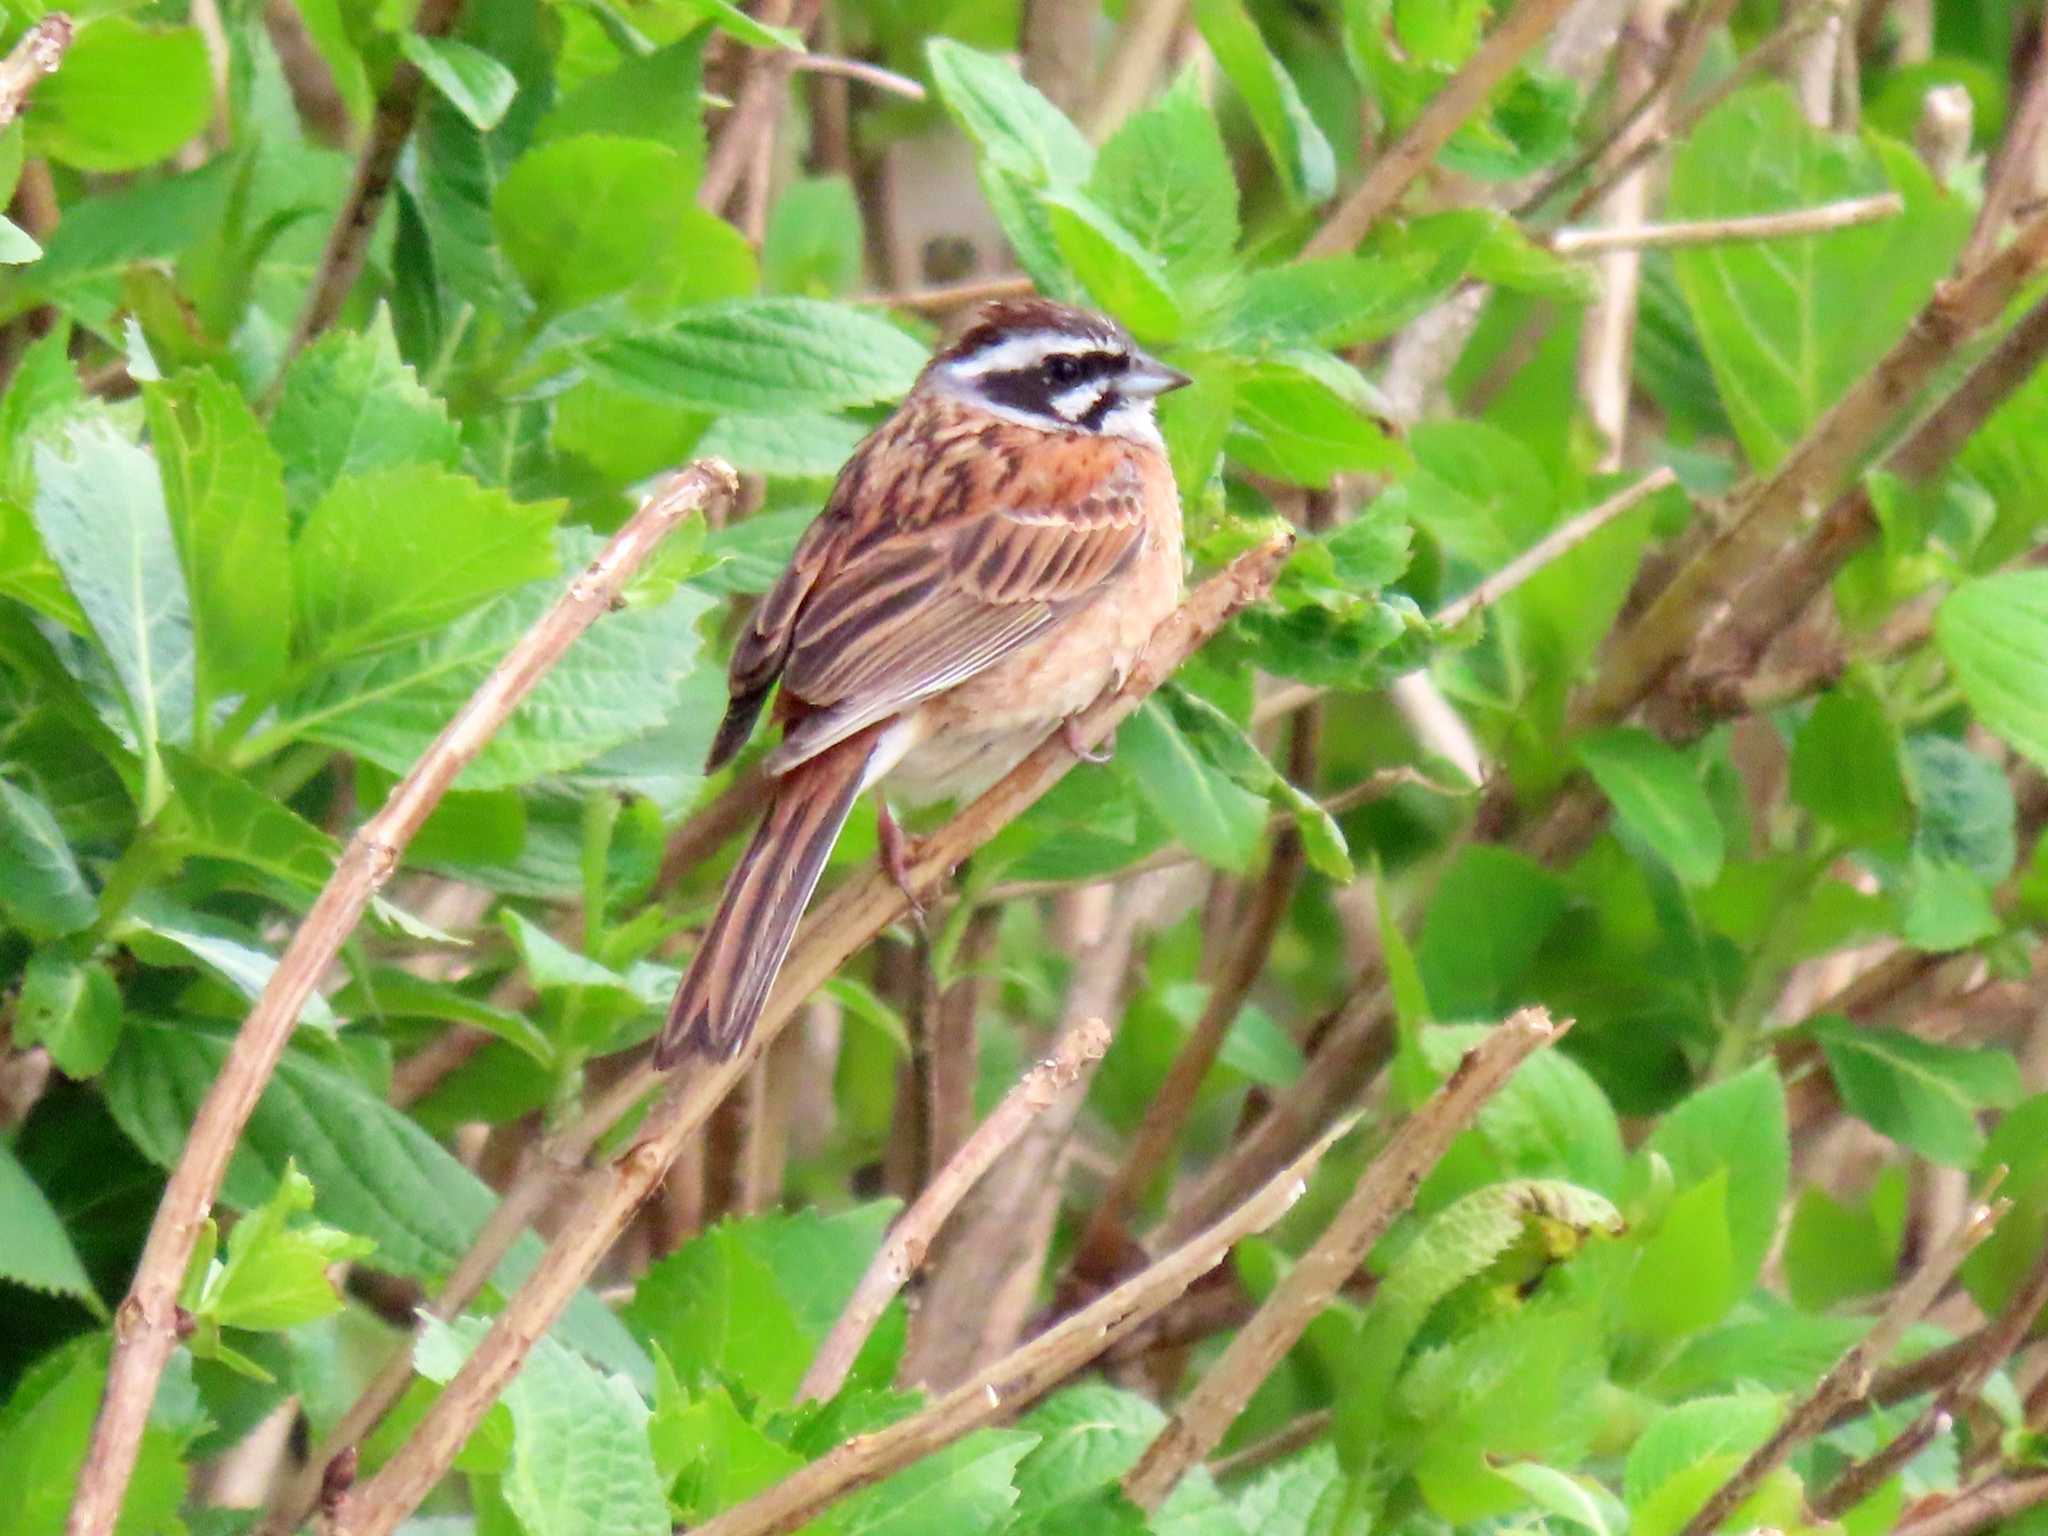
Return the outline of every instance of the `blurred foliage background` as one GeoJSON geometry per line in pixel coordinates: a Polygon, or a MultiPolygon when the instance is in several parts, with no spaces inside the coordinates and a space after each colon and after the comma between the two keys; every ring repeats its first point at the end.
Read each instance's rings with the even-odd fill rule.
{"type": "MultiPolygon", "coordinates": [[[[1299,539],[1272,589],[961,869],[922,933],[894,926],[802,1008],[645,1204],[406,1526],[421,1536],[660,1536],[678,1523],[765,1532],[750,1503],[853,1437],[905,1421],[1246,1200],[1326,1127],[1359,1113],[1279,1223],[1159,1296],[1135,1331],[802,1528],[835,1533],[1550,1531],[2048,1531],[2048,1347],[2031,1343],[2048,1283],[2048,566],[2048,309],[2048,60],[2039,5],[2011,0],[757,0],[88,0],[64,21],[10,0],[0,101],[0,1251],[0,1536],[56,1533],[80,1483],[124,1294],[197,1107],[347,840],[659,474],[701,455],[742,471],[740,500],[689,520],[461,774],[312,998],[246,1127],[179,1291],[178,1337],[126,1484],[122,1536],[362,1529],[349,1486],[395,1457],[513,1287],[585,1208],[536,1184],[565,1129],[623,1147],[639,1108],[615,1103],[716,897],[752,780],[697,772],[723,704],[723,654],[847,457],[981,296],[1033,289],[1110,312],[1197,382],[1163,403],[1196,579],[1285,527],[1299,539]],[[1531,1003],[1576,1022],[1481,1111],[1172,1494],[1133,1502],[1118,1483],[1484,1027],[1531,1003]],[[889,1226],[1062,1029],[1095,1016],[1114,1041],[978,1184],[833,1394],[799,1397],[805,1371],[889,1226]],[[533,1224],[456,1318],[414,1323],[512,1188],[533,1224]],[[395,1403],[316,1497],[350,1406],[405,1352],[395,1403]],[[1816,1382],[1882,1318],[1868,1372],[1816,1399],[1816,1382]],[[1732,1510],[1709,1497],[1792,1422],[1732,1510]]],[[[875,856],[865,808],[834,857],[843,875],[875,856]]]]}

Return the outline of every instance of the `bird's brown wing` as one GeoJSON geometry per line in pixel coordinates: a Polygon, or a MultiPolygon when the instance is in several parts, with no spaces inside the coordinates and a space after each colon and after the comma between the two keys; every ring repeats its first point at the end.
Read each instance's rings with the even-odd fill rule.
{"type": "Polygon", "coordinates": [[[841,487],[879,501],[829,507],[764,608],[781,603],[775,627],[787,636],[779,648],[788,730],[769,767],[779,773],[863,728],[976,675],[1099,595],[1138,552],[1145,537],[1144,480],[1126,445],[1114,440],[1067,439],[1048,446],[1042,437],[1020,460],[986,428],[929,457],[900,484],[849,475],[841,487]]]}

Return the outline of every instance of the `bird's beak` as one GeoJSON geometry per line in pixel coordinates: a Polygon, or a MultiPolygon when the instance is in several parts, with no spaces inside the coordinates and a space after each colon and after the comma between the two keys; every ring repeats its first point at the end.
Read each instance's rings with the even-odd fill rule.
{"type": "Polygon", "coordinates": [[[1132,367],[1120,382],[1123,392],[1143,398],[1151,398],[1188,385],[1194,381],[1189,375],[1165,365],[1149,355],[1140,352],[1135,355],[1132,367]]]}

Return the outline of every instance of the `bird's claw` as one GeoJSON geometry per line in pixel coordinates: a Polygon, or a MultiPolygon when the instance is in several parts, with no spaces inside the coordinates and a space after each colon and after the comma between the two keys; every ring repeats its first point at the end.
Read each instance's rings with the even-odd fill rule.
{"type": "Polygon", "coordinates": [[[911,917],[922,931],[925,926],[925,906],[916,891],[912,877],[909,840],[884,803],[878,803],[877,816],[880,862],[884,871],[897,886],[908,904],[911,917]]]}
{"type": "Polygon", "coordinates": [[[1114,753],[1107,747],[1091,748],[1081,739],[1077,716],[1068,716],[1062,721],[1061,734],[1063,742],[1076,757],[1087,763],[1099,765],[1109,763],[1114,753]]]}

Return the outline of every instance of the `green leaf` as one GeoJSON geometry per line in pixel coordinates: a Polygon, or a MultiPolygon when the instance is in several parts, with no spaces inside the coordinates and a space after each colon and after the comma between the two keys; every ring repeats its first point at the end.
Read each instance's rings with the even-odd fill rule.
{"type": "MultiPolygon", "coordinates": [[[[8,1146],[0,1142],[0,1230],[9,1234],[6,1244],[0,1244],[0,1279],[53,1295],[67,1296],[80,1301],[96,1314],[104,1315],[103,1308],[69,1235],[55,1209],[8,1146]]],[[[0,1465],[5,1463],[5,1451],[0,1449],[0,1465]]]]}
{"type": "Polygon", "coordinates": [[[35,451],[37,484],[34,518],[44,544],[63,574],[124,692],[126,726],[146,767],[143,814],[152,815],[163,798],[159,742],[184,740],[192,721],[194,648],[190,608],[160,484],[149,456],[96,418],[72,426],[62,449],[39,443],[35,451]]]}
{"type": "Polygon", "coordinates": [[[98,906],[54,817],[40,798],[0,778],[0,907],[12,924],[37,937],[55,937],[78,931],[92,922],[98,906]]]}
{"type": "Polygon", "coordinates": [[[286,372],[268,436],[283,461],[289,501],[295,513],[304,514],[343,476],[424,464],[453,469],[459,456],[459,436],[442,403],[422,387],[412,369],[401,361],[387,312],[383,312],[364,332],[342,329],[328,332],[296,357],[286,372]]]}
{"type": "Polygon", "coordinates": [[[195,27],[150,28],[120,15],[103,15],[82,25],[59,70],[35,87],[34,108],[27,118],[30,150],[89,172],[118,172],[139,169],[171,155],[205,127],[213,105],[212,82],[203,37],[195,27]]]}
{"type": "Polygon", "coordinates": [[[1722,827],[1689,759],[1648,732],[1633,727],[1618,727],[1583,737],[1575,744],[1576,755],[1614,806],[1625,827],[1632,832],[1689,885],[1704,886],[1718,878],[1724,854],[1722,827]]]}
{"type": "Polygon", "coordinates": [[[675,1496],[687,1522],[695,1524],[739,1503],[805,1465],[804,1458],[749,1420],[736,1405],[731,1392],[721,1385],[693,1392],[687,1405],[660,1425],[680,1446],[681,1479],[675,1496]]]}
{"type": "Polygon", "coordinates": [[[1960,688],[1981,722],[2039,767],[2048,767],[2048,572],[2033,570],[1995,574],[1963,583],[1942,602],[1935,619],[1935,639],[1960,688]]]}
{"type": "Polygon", "coordinates": [[[1235,423],[1228,439],[1229,453],[1248,468],[1295,485],[1323,488],[1339,473],[1397,470],[1406,455],[1388,435],[1361,380],[1347,379],[1347,368],[1307,367],[1311,354],[1293,353],[1241,364],[1235,372],[1235,423]]]}
{"type": "Polygon", "coordinates": [[[1238,188],[1214,116],[1205,108],[1193,77],[1186,76],[1150,107],[1127,118],[1100,150],[1086,189],[1094,206],[1102,210],[1178,283],[1221,271],[1230,265],[1238,234],[1238,188]]]}
{"type": "Polygon", "coordinates": [[[1462,849],[1446,872],[1428,912],[1416,957],[1438,1019],[1452,1021],[1497,1017],[1509,1006],[1537,952],[1565,909],[1565,892],[1560,880],[1519,853],[1475,843],[1462,849]]]}
{"type": "Polygon", "coordinates": [[[434,981],[394,967],[374,967],[359,975],[332,999],[336,1009],[351,1017],[417,1018],[470,1025],[492,1034],[517,1048],[543,1067],[552,1068],[558,1056],[551,1041],[526,1015],[499,1007],[462,991],[452,984],[434,981]]]}
{"type": "Polygon", "coordinates": [[[314,1209],[315,1197],[313,1184],[289,1161],[272,1197],[235,1224],[228,1237],[225,1259],[207,1279],[195,1311],[221,1326],[260,1331],[281,1331],[340,1311],[344,1302],[328,1273],[329,1266],[372,1253],[375,1243],[314,1221],[300,1220],[314,1209]]]}
{"type": "Polygon", "coordinates": [[[256,418],[238,392],[211,372],[196,372],[144,388],[144,400],[170,522],[191,602],[200,689],[204,698],[263,691],[277,683],[285,667],[289,637],[287,617],[275,599],[290,582],[286,501],[281,465],[256,418]]]}
{"type": "Polygon", "coordinates": [[[644,1274],[623,1314],[629,1326],[659,1345],[668,1358],[737,1384],[756,1397],[785,1406],[879,1244],[895,1203],[877,1202],[828,1219],[811,1212],[724,1222],[695,1238],[644,1274]]]}
{"type": "MultiPolygon", "coordinates": [[[[574,644],[457,780],[458,789],[479,791],[511,787],[584,765],[604,753],[663,725],[700,653],[696,621],[710,605],[710,595],[685,587],[661,604],[604,616],[574,644]]],[[[559,583],[549,581],[508,593],[423,639],[338,665],[281,705],[276,737],[313,739],[363,755],[394,774],[406,771],[509,648],[560,596],[559,583]]],[[[564,538],[563,551],[569,561],[580,565],[596,544],[586,535],[564,538]]]]}
{"type": "Polygon", "coordinates": [[[927,60],[943,105],[993,166],[1034,186],[1075,186],[1088,179],[1095,153],[1082,135],[1041,93],[1025,82],[1012,63],[937,36],[926,45],[927,60]]]}
{"type": "Polygon", "coordinates": [[[234,862],[260,873],[267,882],[314,893],[324,886],[341,851],[337,841],[299,816],[286,805],[227,772],[175,751],[166,754],[174,795],[157,825],[158,833],[181,851],[234,862]]]}
{"type": "Polygon", "coordinates": [[[486,52],[455,39],[423,36],[406,30],[398,37],[400,53],[478,130],[487,131],[496,127],[505,115],[517,91],[518,81],[511,71],[486,52]]]}
{"type": "Polygon", "coordinates": [[[1963,200],[1945,194],[1904,147],[1880,140],[1872,147],[1812,127],[1787,88],[1774,84],[1746,88],[1716,108],[1694,129],[1673,163],[1668,216],[1679,219],[1715,219],[1808,207],[1897,188],[1907,203],[1903,215],[1865,225],[1794,239],[1688,247],[1673,254],[1676,272],[1732,423],[1754,469],[1767,472],[1827,408],[1891,346],[1949,269],[1971,218],[1963,200]],[[1867,281],[1873,271],[1886,274],[1882,285],[1867,281]]]}
{"type": "Polygon", "coordinates": [[[1431,249],[1401,257],[1341,256],[1265,268],[1251,274],[1238,292],[1229,321],[1230,331],[1246,345],[1350,347],[1393,333],[1442,297],[1463,272],[1463,262],[1431,249]]]}
{"type": "MultiPolygon", "coordinates": [[[[1543,1051],[1522,1063],[1427,1177],[1417,1197],[1417,1210],[1429,1212],[1484,1184],[1515,1178],[1559,1178],[1614,1199],[1622,1193],[1625,1161],[1619,1124],[1613,1107],[1587,1070],[1561,1052],[1543,1051]]],[[[1492,1025],[1436,1025],[1421,1031],[1421,1053],[1430,1071],[1430,1089],[1450,1075],[1465,1052],[1479,1044],[1492,1029],[1492,1025]]]]}
{"type": "Polygon", "coordinates": [[[1265,800],[1244,790],[1200,755],[1158,699],[1149,699],[1119,729],[1116,761],[1151,809],[1187,849],[1221,868],[1243,872],[1262,838],[1266,817],[1265,800]]]}
{"type": "MultiPolygon", "coordinates": [[[[1682,1479],[1691,1484],[1701,1467],[1729,1462],[1729,1471],[1769,1436],[1781,1417],[1781,1405],[1775,1397],[1753,1393],[1729,1397],[1706,1397],[1665,1410],[1648,1424],[1629,1451],[1624,1474],[1624,1496],[1632,1514],[1639,1520],[1646,1509],[1682,1479]]],[[[1685,1516],[1697,1510],[1726,1475],[1725,1471],[1698,1491],[1698,1497],[1673,1521],[1660,1523],[1659,1530],[1672,1530],[1683,1524],[1685,1516]]]]}
{"type": "Polygon", "coordinates": [[[1965,949],[1997,934],[2002,926],[1988,886],[1977,873],[1955,860],[1931,858],[1916,851],[1909,866],[1904,905],[1899,927],[1900,936],[1913,947],[1936,954],[1965,949]]]}
{"type": "Polygon", "coordinates": [[[1897,1278],[1903,1226],[1905,1188],[1901,1169],[1887,1169],[1871,1198],[1853,1207],[1838,1201],[1816,1186],[1800,1191],[1784,1243],[1783,1263],[1789,1295],[1801,1309],[1820,1314],[1856,1298],[1878,1295],[1891,1287],[1897,1278]],[[1884,1223],[1874,1208],[1888,1183],[1900,1220],[1884,1223]]]}
{"type": "Polygon", "coordinates": [[[1661,1343],[1675,1343],[1697,1333],[1722,1319],[1740,1297],[1729,1225],[1730,1175],[1725,1167],[1679,1193],[1661,1215],[1655,1228],[1641,1240],[1637,1263],[1624,1288],[1627,1326],[1661,1343]]]}
{"type": "Polygon", "coordinates": [[[492,221],[508,257],[543,314],[557,314],[626,290],[662,291],[690,254],[683,234],[694,208],[683,160],[676,150],[653,140],[581,134],[540,144],[519,159],[497,187],[492,221]]]}
{"type": "Polygon", "coordinates": [[[1170,685],[1164,695],[1176,725],[1198,746],[1205,756],[1249,792],[1269,797],[1275,804],[1291,813],[1308,862],[1321,873],[1343,884],[1356,878],[1344,836],[1334,817],[1309,795],[1281,774],[1225,712],[1192,690],[1170,685]]]}
{"type": "Polygon", "coordinates": [[[1241,0],[1195,0],[1194,20],[1216,61],[1244,101],[1291,202],[1311,205],[1326,199],[1334,192],[1336,163],[1332,149],[1308,111],[1293,80],[1271,52],[1241,0]]]}
{"type": "MultiPolygon", "coordinates": [[[[158,938],[222,979],[252,1002],[262,994],[277,966],[277,959],[254,938],[226,920],[185,908],[162,890],[147,891],[132,904],[123,921],[128,929],[158,938]]],[[[313,991],[301,1007],[298,1022],[331,1031],[338,1023],[323,995],[313,991]]]]}
{"type": "MultiPolygon", "coordinates": [[[[4,1530],[8,1536],[59,1536],[78,1486],[105,1383],[111,1336],[103,1330],[70,1340],[39,1360],[21,1376],[0,1415],[0,1487],[8,1491],[4,1530]]],[[[166,1536],[186,1530],[180,1515],[189,1475],[180,1455],[180,1439],[169,1430],[151,1424],[144,1427],[135,1469],[128,1479],[114,1536],[166,1536]]]]}
{"type": "Polygon", "coordinates": [[[2021,1083],[2017,1064],[2008,1052],[1991,1047],[1971,1048],[1935,1044],[1897,1030],[1859,1027],[1830,1014],[1812,1025],[1846,1108],[1881,1133],[1924,1154],[1931,1161],[1954,1167],[1974,1166],[1985,1145],[1977,1120],[1985,1110],[2012,1108],[2021,1098],[2021,1083]]]}
{"type": "Polygon", "coordinates": [[[1266,1470],[1246,1488],[1238,1500],[1237,1512],[1244,1531],[1261,1536],[1326,1536],[1344,1491],[1343,1477],[1334,1448],[1325,1440],[1299,1455],[1266,1470]]]}
{"type": "Polygon", "coordinates": [[[1765,1059],[1740,1074],[1697,1091],[1668,1112],[1644,1144],[1643,1153],[1655,1153],[1669,1164],[1679,1189],[1687,1189],[1726,1168],[1729,1188],[1742,1196],[1727,1207],[1730,1247],[1736,1294],[1746,1294],[1753,1285],[1775,1233],[1789,1178],[1790,1159],[1784,1091],[1773,1062],[1765,1059]]]}
{"type": "Polygon", "coordinates": [[[706,152],[703,122],[702,56],[710,31],[697,30],[647,55],[625,57],[615,68],[576,87],[543,119],[536,132],[536,143],[590,133],[659,140],[679,152],[683,160],[682,175],[687,190],[695,191],[706,152]]]}
{"type": "Polygon", "coordinates": [[[1526,1492],[1538,1509],[1579,1526],[1597,1536],[1616,1536],[1626,1528],[1626,1512],[1603,1486],[1589,1476],[1572,1474],[1537,1462],[1525,1461],[1498,1466],[1494,1471],[1526,1492]]]}
{"type": "MultiPolygon", "coordinates": [[[[292,1161],[304,1168],[317,1190],[316,1211],[325,1222],[375,1241],[379,1268],[416,1279],[438,1281],[461,1259],[496,1204],[494,1194],[416,1123],[346,1074],[297,1049],[286,1051],[249,1120],[226,1175],[222,1198],[246,1212],[271,1200],[292,1161]]],[[[172,1167],[183,1149],[193,1115],[227,1057],[227,1034],[195,1023],[134,1020],[104,1080],[106,1101],[122,1131],[158,1166],[172,1167]]],[[[582,1292],[555,1326],[560,1339],[651,1386],[652,1372],[644,1355],[601,1303],[582,1292]]],[[[541,1256],[541,1241],[527,1232],[497,1268],[492,1281],[502,1291],[514,1290],[541,1256]]]]}
{"type": "Polygon", "coordinates": [[[923,349],[899,329],[851,308],[794,297],[734,301],[691,309],[657,333],[609,344],[590,358],[598,373],[625,390],[715,413],[826,410],[893,399],[907,392],[926,360],[923,349]]]}
{"type": "Polygon", "coordinates": [[[1822,695],[1795,737],[1790,764],[1790,794],[1798,804],[1853,842],[1886,843],[1904,836],[1909,809],[1899,733],[1875,698],[1861,691],[1837,689],[1822,695]]]}
{"type": "Polygon", "coordinates": [[[1174,340],[1183,330],[1182,312],[1159,259],[1086,195],[1077,191],[1054,191],[1041,198],[1054,239],[1063,257],[1097,304],[1121,320],[1140,337],[1155,340],[1174,340]]]}
{"type": "Polygon", "coordinates": [[[2003,768],[1953,738],[1921,733],[1906,740],[1906,760],[1918,813],[1913,842],[1915,853],[1926,860],[1957,864],[1988,886],[2002,881],[2013,871],[2017,856],[2017,812],[2010,780],[2003,768]]]}
{"type": "Polygon", "coordinates": [[[1017,1499],[1011,1479],[1014,1468],[1035,1443],[1035,1437],[1022,1431],[983,1429],[964,1438],[845,1500],[838,1508],[839,1536],[958,1536],[962,1532],[996,1530],[1017,1499]]]}
{"type": "Polygon", "coordinates": [[[1020,1527],[1058,1530],[1057,1511],[1064,1505],[1088,1498],[1117,1483],[1163,1426],[1166,1418],[1158,1407],[1143,1397],[1097,1382],[1065,1388],[1025,1415],[1016,1426],[1038,1438],[1015,1470],[1016,1519],[1020,1527]]]}
{"type": "Polygon", "coordinates": [[[809,477],[834,477],[868,433],[866,426],[839,416],[805,411],[724,416],[712,424],[698,441],[696,453],[723,458],[742,471],[809,477]]]}
{"type": "Polygon", "coordinates": [[[82,1080],[94,1077],[105,1067],[118,1042],[123,1020],[123,1003],[118,986],[106,965],[53,948],[32,954],[23,971],[14,1030],[15,1043],[23,1048],[39,1044],[46,1048],[53,1063],[69,1077],[82,1080]]]}
{"type": "Polygon", "coordinates": [[[556,572],[559,563],[551,532],[562,504],[519,504],[506,494],[431,466],[419,465],[340,479],[314,508],[292,549],[292,571],[300,650],[309,661],[329,662],[431,634],[499,593],[556,572]]]}
{"type": "Polygon", "coordinates": [[[502,1399],[510,1412],[513,1431],[512,1453],[501,1491],[528,1536],[667,1536],[671,1529],[665,1489],[656,1469],[648,1436],[649,1409],[632,1382],[621,1375],[597,1370],[572,1351],[545,1337],[538,1342],[502,1399]]]}
{"type": "Polygon", "coordinates": [[[804,42],[801,33],[789,27],[767,25],[750,15],[730,0],[684,0],[689,8],[708,18],[721,30],[751,46],[780,51],[804,52],[804,42]]]}
{"type": "Polygon", "coordinates": [[[864,261],[862,216],[859,201],[848,178],[835,175],[800,179],[778,196],[762,243],[761,264],[764,285],[769,292],[817,298],[836,298],[853,292],[861,284],[864,261]]]}

